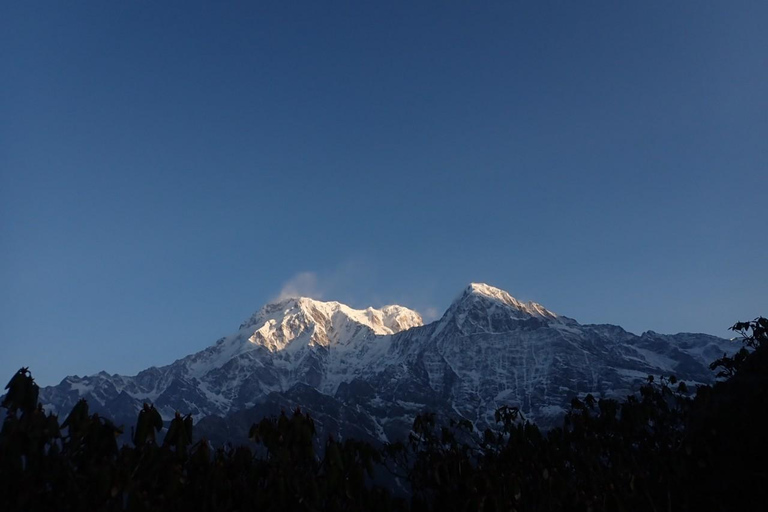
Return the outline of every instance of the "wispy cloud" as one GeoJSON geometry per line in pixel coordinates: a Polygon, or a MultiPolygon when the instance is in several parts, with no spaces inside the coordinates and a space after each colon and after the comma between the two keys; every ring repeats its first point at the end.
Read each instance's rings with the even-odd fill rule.
{"type": "Polygon", "coordinates": [[[433,307],[427,307],[421,312],[420,312],[423,319],[425,323],[428,323],[438,319],[440,317],[440,313],[437,308],[433,307]]]}
{"type": "Polygon", "coordinates": [[[426,290],[398,290],[394,292],[389,288],[383,295],[377,292],[383,281],[378,275],[378,267],[362,258],[356,258],[347,260],[332,268],[322,271],[302,271],[295,274],[283,283],[278,294],[272,300],[273,302],[289,298],[308,297],[316,299],[338,301],[355,308],[378,307],[390,304],[397,304],[416,310],[427,324],[440,318],[443,312],[435,306],[434,297],[426,290]]]}
{"type": "Polygon", "coordinates": [[[307,297],[318,299],[336,300],[354,306],[360,306],[364,302],[368,305],[372,305],[370,296],[364,292],[371,289],[370,280],[376,269],[359,259],[349,259],[332,268],[321,271],[300,271],[282,284],[280,291],[274,300],[279,300],[295,297],[307,297]]]}
{"type": "Polygon", "coordinates": [[[292,277],[283,284],[279,293],[275,300],[281,300],[289,298],[302,297],[308,297],[316,299],[322,299],[324,295],[320,285],[317,273],[308,271],[298,273],[292,277]]]}

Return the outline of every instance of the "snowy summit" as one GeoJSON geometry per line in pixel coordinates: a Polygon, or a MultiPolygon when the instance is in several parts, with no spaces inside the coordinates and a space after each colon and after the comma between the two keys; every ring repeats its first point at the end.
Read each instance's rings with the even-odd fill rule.
{"type": "Polygon", "coordinates": [[[487,284],[481,283],[471,283],[459,298],[458,301],[463,301],[471,297],[481,297],[499,302],[526,314],[537,317],[550,318],[555,319],[557,315],[543,307],[541,304],[531,301],[525,303],[515,298],[505,291],[487,284]]]}

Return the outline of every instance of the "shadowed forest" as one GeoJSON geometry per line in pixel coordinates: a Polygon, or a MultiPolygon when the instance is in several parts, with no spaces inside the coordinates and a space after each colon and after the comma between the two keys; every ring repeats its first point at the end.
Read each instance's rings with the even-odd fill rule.
{"type": "Polygon", "coordinates": [[[356,440],[316,439],[313,418],[299,410],[255,423],[250,430],[251,445],[214,448],[204,439],[195,439],[191,417],[177,414],[164,433],[161,415],[148,403],[130,428],[131,442],[120,447],[117,440],[124,427],[89,411],[87,401],[81,400],[63,421],[45,412],[38,402],[38,387],[25,367],[9,381],[2,405],[7,411],[0,435],[0,511],[90,510],[131,511],[198,510],[211,511],[363,511],[640,511],[699,511],[762,510],[768,500],[768,318],[734,324],[744,347],[732,357],[724,357],[711,363],[719,378],[717,384],[690,389],[672,375],[648,380],[638,393],[620,401],[587,397],[574,398],[561,426],[543,433],[511,406],[496,411],[497,429],[477,432],[467,419],[439,425],[431,413],[416,417],[409,438],[380,448],[356,440]]]}

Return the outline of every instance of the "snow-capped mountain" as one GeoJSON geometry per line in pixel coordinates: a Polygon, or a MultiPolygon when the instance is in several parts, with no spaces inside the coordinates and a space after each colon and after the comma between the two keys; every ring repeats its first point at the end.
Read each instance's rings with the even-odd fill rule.
{"type": "Polygon", "coordinates": [[[266,415],[297,406],[309,410],[324,433],[385,441],[403,437],[417,413],[427,410],[446,416],[463,416],[482,427],[493,423],[493,411],[501,405],[519,406],[527,418],[547,426],[558,420],[575,394],[621,397],[633,391],[649,375],[673,375],[691,382],[710,382],[714,377],[707,364],[735,348],[725,340],[704,334],[659,335],[650,331],[638,336],[611,325],[583,325],[533,302],[522,303],[502,290],[483,284],[470,284],[439,320],[424,326],[419,313],[398,305],[357,310],[339,303],[297,297],[268,304],[243,323],[235,334],[219,339],[213,346],[163,367],[152,367],[132,377],[102,373],[86,377],[66,377],[59,385],[41,389],[40,399],[51,409],[66,412],[83,396],[97,410],[130,426],[143,402],[152,401],[167,419],[177,411],[193,414],[198,423],[198,432],[214,439],[243,439],[251,423],[266,415]]]}

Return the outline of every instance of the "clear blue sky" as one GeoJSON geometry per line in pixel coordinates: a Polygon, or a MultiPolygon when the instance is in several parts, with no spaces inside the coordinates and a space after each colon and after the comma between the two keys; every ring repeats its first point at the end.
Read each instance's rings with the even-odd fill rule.
{"type": "Polygon", "coordinates": [[[634,332],[707,332],[725,336],[732,322],[768,314],[768,247],[765,193],[768,177],[768,2],[760,1],[558,2],[510,0],[478,2],[2,2],[0,15],[0,377],[28,364],[41,384],[56,383],[67,374],[126,373],[169,362],[213,343],[286,287],[359,306],[402,303],[430,316],[441,312],[469,281],[484,281],[585,323],[616,323],[634,332]]]}

